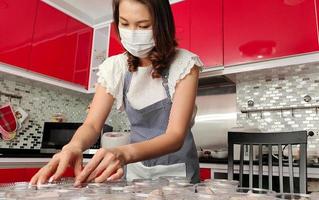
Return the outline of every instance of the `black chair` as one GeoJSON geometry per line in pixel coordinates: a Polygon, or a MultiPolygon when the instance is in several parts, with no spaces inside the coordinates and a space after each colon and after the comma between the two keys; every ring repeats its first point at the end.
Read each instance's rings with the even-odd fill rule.
{"type": "Polygon", "coordinates": [[[294,180],[293,182],[294,175],[293,166],[292,149],[292,145],[300,145],[299,150],[300,155],[299,164],[299,181],[300,193],[306,193],[307,181],[307,131],[297,131],[293,132],[284,132],[262,133],[232,132],[228,132],[228,179],[231,180],[233,179],[234,171],[234,144],[240,145],[240,153],[239,176],[240,185],[242,186],[243,180],[244,154],[244,145],[249,145],[249,187],[252,188],[253,186],[253,147],[258,145],[259,149],[258,166],[259,166],[258,170],[259,174],[258,181],[259,188],[262,188],[263,162],[262,164],[262,152],[263,146],[267,146],[269,150],[268,159],[268,176],[269,182],[268,189],[273,190],[272,178],[273,174],[272,150],[273,146],[278,146],[278,158],[279,166],[278,170],[280,190],[281,194],[283,191],[283,151],[282,146],[285,145],[288,147],[288,163],[290,192],[293,193],[294,191],[294,180]]]}

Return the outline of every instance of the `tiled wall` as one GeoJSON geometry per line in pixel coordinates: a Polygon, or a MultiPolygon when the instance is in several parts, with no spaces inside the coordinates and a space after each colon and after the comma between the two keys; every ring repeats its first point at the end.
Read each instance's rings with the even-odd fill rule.
{"type": "Polygon", "coordinates": [[[301,65],[291,66],[239,74],[236,76],[237,88],[237,105],[238,111],[237,122],[240,126],[252,128],[257,128],[264,132],[269,132],[301,130],[313,130],[316,136],[309,138],[309,154],[314,153],[315,155],[319,145],[319,109],[314,108],[304,109],[300,109],[277,111],[267,111],[250,113],[250,114],[241,113],[240,110],[253,109],[284,108],[291,107],[303,106],[303,107],[319,105],[319,63],[313,63],[301,65]],[[308,94],[311,98],[310,102],[305,102],[304,97],[308,94]],[[251,100],[254,102],[254,106],[248,107],[248,101],[251,100]]]}
{"type": "MultiPolygon", "coordinates": [[[[41,146],[43,126],[45,121],[51,121],[54,114],[61,113],[66,117],[66,122],[83,122],[86,116],[86,109],[90,102],[93,95],[84,94],[53,86],[6,74],[0,74],[0,91],[3,92],[12,94],[21,95],[22,99],[20,100],[12,98],[11,100],[7,97],[3,95],[0,95],[0,105],[11,103],[14,109],[20,107],[28,113],[28,117],[14,139],[10,141],[4,141],[0,139],[0,148],[31,149],[39,149],[41,146]]],[[[128,123],[125,114],[114,110],[113,109],[107,121],[108,124],[114,127],[114,130],[122,131],[123,130],[128,130],[128,123]]]]}

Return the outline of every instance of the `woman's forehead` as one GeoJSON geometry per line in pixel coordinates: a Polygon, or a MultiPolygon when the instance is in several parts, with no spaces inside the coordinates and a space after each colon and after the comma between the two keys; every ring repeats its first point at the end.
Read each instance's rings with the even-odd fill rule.
{"type": "Polygon", "coordinates": [[[137,1],[133,0],[122,0],[121,2],[120,0],[119,10],[119,14],[120,18],[125,19],[132,22],[136,22],[148,20],[151,20],[151,15],[147,6],[137,1]]]}

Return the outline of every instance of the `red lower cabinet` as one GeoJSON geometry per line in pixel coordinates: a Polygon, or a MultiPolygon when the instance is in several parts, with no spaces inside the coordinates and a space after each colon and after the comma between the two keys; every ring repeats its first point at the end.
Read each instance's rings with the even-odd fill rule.
{"type": "Polygon", "coordinates": [[[211,168],[200,168],[200,180],[202,181],[206,179],[210,179],[211,177],[211,168]]]}
{"type": "MultiPolygon", "coordinates": [[[[0,169],[0,183],[4,183],[21,182],[29,182],[32,177],[37,173],[40,168],[16,168],[14,169],[0,169]]],[[[74,175],[73,168],[68,168],[64,174],[63,173],[63,177],[74,177],[74,175]]]]}

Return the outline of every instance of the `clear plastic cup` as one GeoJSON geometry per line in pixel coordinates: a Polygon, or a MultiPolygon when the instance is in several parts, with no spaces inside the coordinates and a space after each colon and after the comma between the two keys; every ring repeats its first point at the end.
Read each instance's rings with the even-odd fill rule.
{"type": "Polygon", "coordinates": [[[186,177],[174,176],[161,176],[160,178],[159,176],[159,180],[163,182],[168,182],[167,186],[168,185],[175,185],[184,186],[188,186],[193,185],[189,182],[191,181],[186,177]]]}
{"type": "Polygon", "coordinates": [[[238,181],[230,180],[221,179],[217,179],[211,180],[213,179],[209,179],[202,182],[205,184],[209,187],[212,192],[212,193],[219,194],[226,194],[235,193],[237,188],[238,188],[238,181]]]}
{"type": "Polygon", "coordinates": [[[294,199],[298,200],[296,199],[305,200],[310,200],[311,198],[311,196],[306,194],[302,194],[286,193],[282,193],[280,194],[276,194],[275,197],[279,199],[284,199],[293,200],[291,199],[296,200],[294,199]]]}

